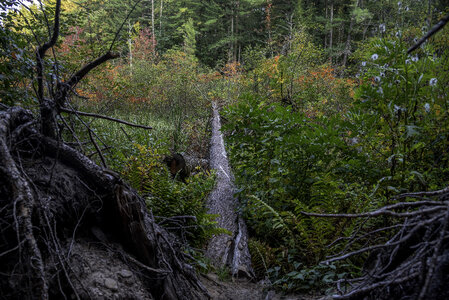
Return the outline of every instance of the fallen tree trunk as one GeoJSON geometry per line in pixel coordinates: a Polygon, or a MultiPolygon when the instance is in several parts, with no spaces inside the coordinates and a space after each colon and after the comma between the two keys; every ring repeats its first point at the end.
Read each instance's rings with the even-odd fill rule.
{"type": "Polygon", "coordinates": [[[204,299],[208,297],[207,292],[197,277],[193,268],[186,263],[187,259],[175,237],[156,224],[153,217],[147,210],[144,200],[113,172],[99,166],[78,151],[55,139],[42,135],[36,126],[38,122],[30,112],[19,107],[0,112],[0,223],[0,293],[7,298],[43,299],[72,297],[80,299],[91,298],[188,299],[204,299]]]}
{"type": "Polygon", "coordinates": [[[228,162],[223,137],[220,131],[221,127],[220,119],[218,109],[216,103],[213,103],[212,137],[211,141],[210,158],[210,168],[216,170],[217,174],[216,186],[209,196],[207,203],[208,213],[220,215],[217,219],[218,227],[226,229],[230,232],[230,235],[222,234],[213,237],[207,247],[206,256],[209,257],[216,266],[221,267],[226,266],[230,268],[232,275],[242,275],[253,278],[253,271],[251,265],[251,257],[248,248],[248,235],[246,226],[244,221],[237,212],[237,201],[234,196],[235,188],[233,181],[233,177],[228,162]]]}

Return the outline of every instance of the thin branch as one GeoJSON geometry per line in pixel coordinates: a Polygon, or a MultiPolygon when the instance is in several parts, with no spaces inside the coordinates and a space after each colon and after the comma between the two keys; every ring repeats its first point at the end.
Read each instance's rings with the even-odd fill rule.
{"type": "Polygon", "coordinates": [[[401,194],[395,197],[395,199],[399,199],[408,197],[413,198],[420,198],[425,196],[428,197],[443,195],[444,194],[449,193],[449,186],[445,188],[440,190],[434,191],[423,192],[407,193],[401,194]]]}
{"type": "Polygon", "coordinates": [[[49,41],[38,48],[37,53],[36,51],[37,69],[38,91],[38,99],[42,104],[44,95],[43,86],[43,60],[48,49],[54,46],[59,36],[60,22],[60,16],[61,0],[57,0],[56,2],[55,19],[54,24],[53,33],[49,41]]]}
{"type": "Polygon", "coordinates": [[[102,115],[98,115],[98,114],[84,112],[66,109],[64,108],[60,108],[60,111],[63,112],[70,113],[82,116],[94,117],[95,118],[103,119],[123,124],[133,127],[135,127],[149,130],[154,128],[147,126],[132,123],[122,120],[102,115]]]}
{"type": "Polygon", "coordinates": [[[353,297],[357,296],[358,298],[356,299],[361,299],[360,297],[365,294],[377,288],[384,286],[393,284],[397,284],[408,281],[417,277],[419,275],[418,271],[407,276],[399,278],[392,280],[388,280],[376,283],[372,285],[360,289],[356,289],[349,293],[341,296],[339,295],[335,295],[334,294],[333,299],[354,299],[353,297]]]}
{"type": "Polygon", "coordinates": [[[102,153],[100,147],[99,149],[97,142],[96,144],[94,137],[93,139],[92,131],[89,127],[88,130],[88,131],[90,139],[96,150],[100,157],[102,164],[104,168],[107,168],[107,165],[103,154],[102,153]]]}
{"type": "Polygon", "coordinates": [[[442,19],[434,26],[430,29],[430,31],[414,45],[408,49],[407,53],[409,54],[420,46],[428,39],[435,34],[445,26],[449,21],[449,13],[447,16],[442,19]]]}
{"type": "Polygon", "coordinates": [[[116,33],[116,34],[112,42],[108,51],[109,52],[111,52],[114,45],[118,37],[118,36],[122,29],[124,25],[136,7],[141,1],[142,0],[138,0],[131,9],[126,17],[123,21],[121,25],[116,33]]]}
{"type": "Polygon", "coordinates": [[[103,63],[109,60],[119,57],[119,54],[115,54],[108,52],[95,60],[87,64],[74,74],[70,79],[63,83],[58,84],[58,90],[57,101],[60,106],[64,104],[68,91],[70,90],[78,84],[80,80],[84,78],[90,71],[103,63]]]}
{"type": "Polygon", "coordinates": [[[440,210],[442,208],[447,208],[448,202],[424,201],[419,201],[417,202],[403,202],[383,207],[375,211],[371,212],[356,214],[328,214],[312,213],[301,211],[301,214],[308,216],[317,217],[345,218],[353,218],[370,217],[374,217],[382,215],[388,215],[398,217],[408,217],[416,215],[429,213],[440,210]],[[435,207],[413,212],[397,213],[390,210],[397,209],[403,209],[413,207],[419,207],[422,206],[437,206],[435,207]]]}

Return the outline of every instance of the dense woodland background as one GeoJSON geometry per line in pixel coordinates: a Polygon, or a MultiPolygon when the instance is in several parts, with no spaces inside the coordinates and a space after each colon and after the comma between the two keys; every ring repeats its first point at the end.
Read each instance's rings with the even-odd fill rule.
{"type": "MultiPolygon", "coordinates": [[[[412,199],[397,195],[443,189],[448,185],[449,175],[449,27],[444,28],[408,55],[407,50],[449,13],[449,4],[443,0],[418,1],[360,0],[283,1],[279,0],[187,0],[183,1],[163,0],[81,0],[62,1],[60,38],[44,60],[45,96],[54,97],[59,83],[66,81],[81,66],[111,50],[120,55],[94,70],[68,93],[70,100],[58,116],[61,138],[76,149],[120,174],[145,197],[148,207],[157,220],[181,239],[194,264],[200,272],[207,272],[212,268],[203,255],[204,244],[213,234],[221,232],[214,224],[214,217],[206,213],[204,202],[214,183],[214,172],[203,168],[193,169],[185,180],[173,180],[163,158],[178,151],[199,159],[208,159],[211,103],[216,100],[221,107],[227,147],[237,186],[241,213],[246,219],[251,237],[249,246],[257,279],[268,278],[275,288],[290,292],[317,292],[335,288],[334,282],[362,276],[369,253],[357,250],[380,245],[395,237],[407,215],[381,214],[366,218],[363,213],[412,199]],[[81,111],[154,127],[150,131],[83,115],[81,111]],[[362,218],[331,217],[325,218],[309,216],[305,212],[323,214],[359,214],[362,218]],[[322,264],[329,256],[353,251],[360,254],[322,264]],[[179,223],[173,222],[173,216],[196,216],[179,223]]],[[[0,58],[0,107],[18,105],[39,113],[35,50],[51,36],[54,19],[55,1],[1,1],[0,58]]],[[[216,270],[224,280],[228,270],[216,270]]],[[[409,213],[411,206],[397,206],[409,213]]],[[[434,220],[445,220],[445,213],[434,220]]]]}

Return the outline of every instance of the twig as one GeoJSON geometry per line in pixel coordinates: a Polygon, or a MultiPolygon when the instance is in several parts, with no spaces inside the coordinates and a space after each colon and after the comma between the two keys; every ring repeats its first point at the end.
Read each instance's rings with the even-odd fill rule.
{"type": "Polygon", "coordinates": [[[449,186],[445,188],[440,190],[434,191],[423,192],[407,193],[401,194],[395,197],[394,199],[400,199],[408,197],[413,198],[419,198],[425,196],[429,197],[442,195],[446,193],[449,193],[449,186]]]}
{"type": "Polygon", "coordinates": [[[66,98],[68,92],[76,86],[79,82],[82,79],[93,69],[109,60],[119,57],[119,54],[115,54],[108,51],[107,53],[99,57],[93,61],[85,65],[73,75],[70,79],[63,83],[58,83],[57,90],[56,100],[61,107],[62,107],[66,98]]]}
{"type": "Polygon", "coordinates": [[[108,51],[111,52],[114,45],[116,40],[117,40],[118,36],[124,25],[136,7],[141,1],[142,0],[138,0],[131,9],[126,17],[123,21],[121,25],[117,31],[115,36],[112,42],[108,51]]]}
{"type": "Polygon", "coordinates": [[[428,39],[435,34],[445,26],[449,21],[449,13],[447,16],[442,19],[434,26],[430,29],[430,31],[414,45],[407,50],[408,55],[409,54],[420,46],[428,39]]]}
{"type": "Polygon", "coordinates": [[[53,33],[49,41],[39,47],[36,53],[37,67],[38,92],[38,99],[42,105],[44,100],[43,81],[43,60],[45,56],[46,51],[55,45],[59,35],[60,11],[61,4],[61,0],[57,0],[56,2],[55,19],[54,24],[53,33]]]}
{"type": "MultiPolygon", "coordinates": [[[[437,202],[433,202],[432,206],[433,205],[438,205],[438,206],[412,212],[398,213],[386,209],[388,207],[384,207],[376,211],[358,214],[328,214],[312,213],[301,211],[300,213],[307,216],[317,217],[340,218],[354,218],[371,217],[375,217],[383,215],[391,216],[396,217],[409,217],[426,214],[432,213],[446,207],[437,202]]],[[[423,204],[419,205],[410,205],[410,207],[425,205],[423,204]]],[[[407,208],[405,206],[400,208],[407,208]]],[[[414,203],[409,203],[412,204],[414,203]]]]}
{"type": "Polygon", "coordinates": [[[133,127],[141,128],[149,130],[150,129],[154,129],[151,127],[132,123],[122,120],[102,115],[98,115],[98,114],[84,112],[72,110],[64,108],[60,108],[60,111],[68,113],[76,114],[78,115],[91,117],[103,119],[123,124],[133,127]]]}
{"type": "Polygon", "coordinates": [[[343,260],[353,256],[356,255],[370,251],[379,249],[384,248],[386,248],[398,245],[406,241],[413,236],[413,234],[426,225],[427,225],[435,221],[434,219],[433,219],[428,220],[428,221],[417,224],[406,236],[395,242],[388,242],[384,244],[380,244],[368,247],[363,248],[346,254],[341,256],[329,259],[323,262],[324,264],[328,264],[332,262],[343,260]]]}
{"type": "Polygon", "coordinates": [[[418,271],[407,276],[393,280],[388,280],[376,283],[361,289],[356,289],[349,293],[341,296],[339,295],[334,295],[333,298],[336,299],[349,299],[353,297],[357,296],[360,297],[356,299],[361,299],[360,296],[365,294],[377,288],[387,285],[393,284],[397,284],[408,281],[418,276],[419,275],[418,271]]]}
{"type": "Polygon", "coordinates": [[[131,138],[122,126],[120,126],[120,128],[130,142],[133,143],[133,140],[131,138]]]}
{"type": "Polygon", "coordinates": [[[90,139],[96,150],[100,157],[102,164],[104,168],[107,168],[107,165],[104,157],[98,145],[92,135],[92,131],[89,127],[88,130],[88,131],[90,139]]]}

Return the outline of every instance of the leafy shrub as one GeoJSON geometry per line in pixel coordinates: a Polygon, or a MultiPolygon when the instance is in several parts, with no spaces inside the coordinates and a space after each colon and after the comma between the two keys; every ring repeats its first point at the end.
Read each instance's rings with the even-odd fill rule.
{"type": "Polygon", "coordinates": [[[191,246],[198,247],[202,245],[214,234],[225,232],[216,227],[215,216],[207,213],[205,206],[205,202],[208,195],[214,186],[215,181],[214,176],[206,172],[200,172],[186,179],[186,183],[181,182],[172,178],[163,162],[163,153],[156,148],[146,147],[139,145],[135,146],[140,150],[137,155],[129,157],[123,175],[128,179],[132,186],[142,193],[146,195],[148,209],[149,209],[159,222],[179,235],[183,241],[188,241],[191,246]]]}
{"type": "Polygon", "coordinates": [[[355,98],[358,100],[355,104],[352,124],[359,126],[352,134],[359,137],[362,151],[367,152],[376,159],[385,171],[380,192],[384,191],[387,195],[405,191],[424,190],[441,186],[449,178],[447,144],[449,127],[447,108],[449,78],[444,70],[449,64],[448,56],[435,56],[431,44],[410,55],[406,54],[407,44],[399,37],[372,40],[363,57],[360,88],[356,90],[355,98]]]}
{"type": "MultiPolygon", "coordinates": [[[[265,269],[277,270],[276,276],[270,275],[281,287],[290,277],[286,275],[294,271],[291,267],[291,262],[301,262],[307,270],[318,263],[330,252],[327,246],[337,236],[351,232],[354,223],[342,220],[311,218],[301,215],[301,211],[331,212],[359,212],[365,210],[368,204],[366,190],[369,185],[358,183],[359,175],[364,172],[369,172],[369,162],[354,148],[345,141],[346,132],[341,120],[321,114],[310,119],[303,113],[277,103],[268,103],[261,101],[250,95],[246,95],[236,104],[228,106],[223,115],[227,122],[223,127],[228,134],[227,141],[231,163],[235,169],[237,185],[241,188],[239,196],[243,204],[242,208],[251,232],[258,242],[253,242],[251,249],[260,277],[262,272],[261,261],[265,269]],[[358,170],[360,164],[367,164],[366,169],[358,170]],[[272,250],[266,251],[261,250],[261,244],[272,250]]],[[[287,283],[287,289],[299,290],[305,287],[299,281],[291,285],[287,283]]],[[[310,270],[310,276],[316,284],[321,280],[310,270]]]]}

